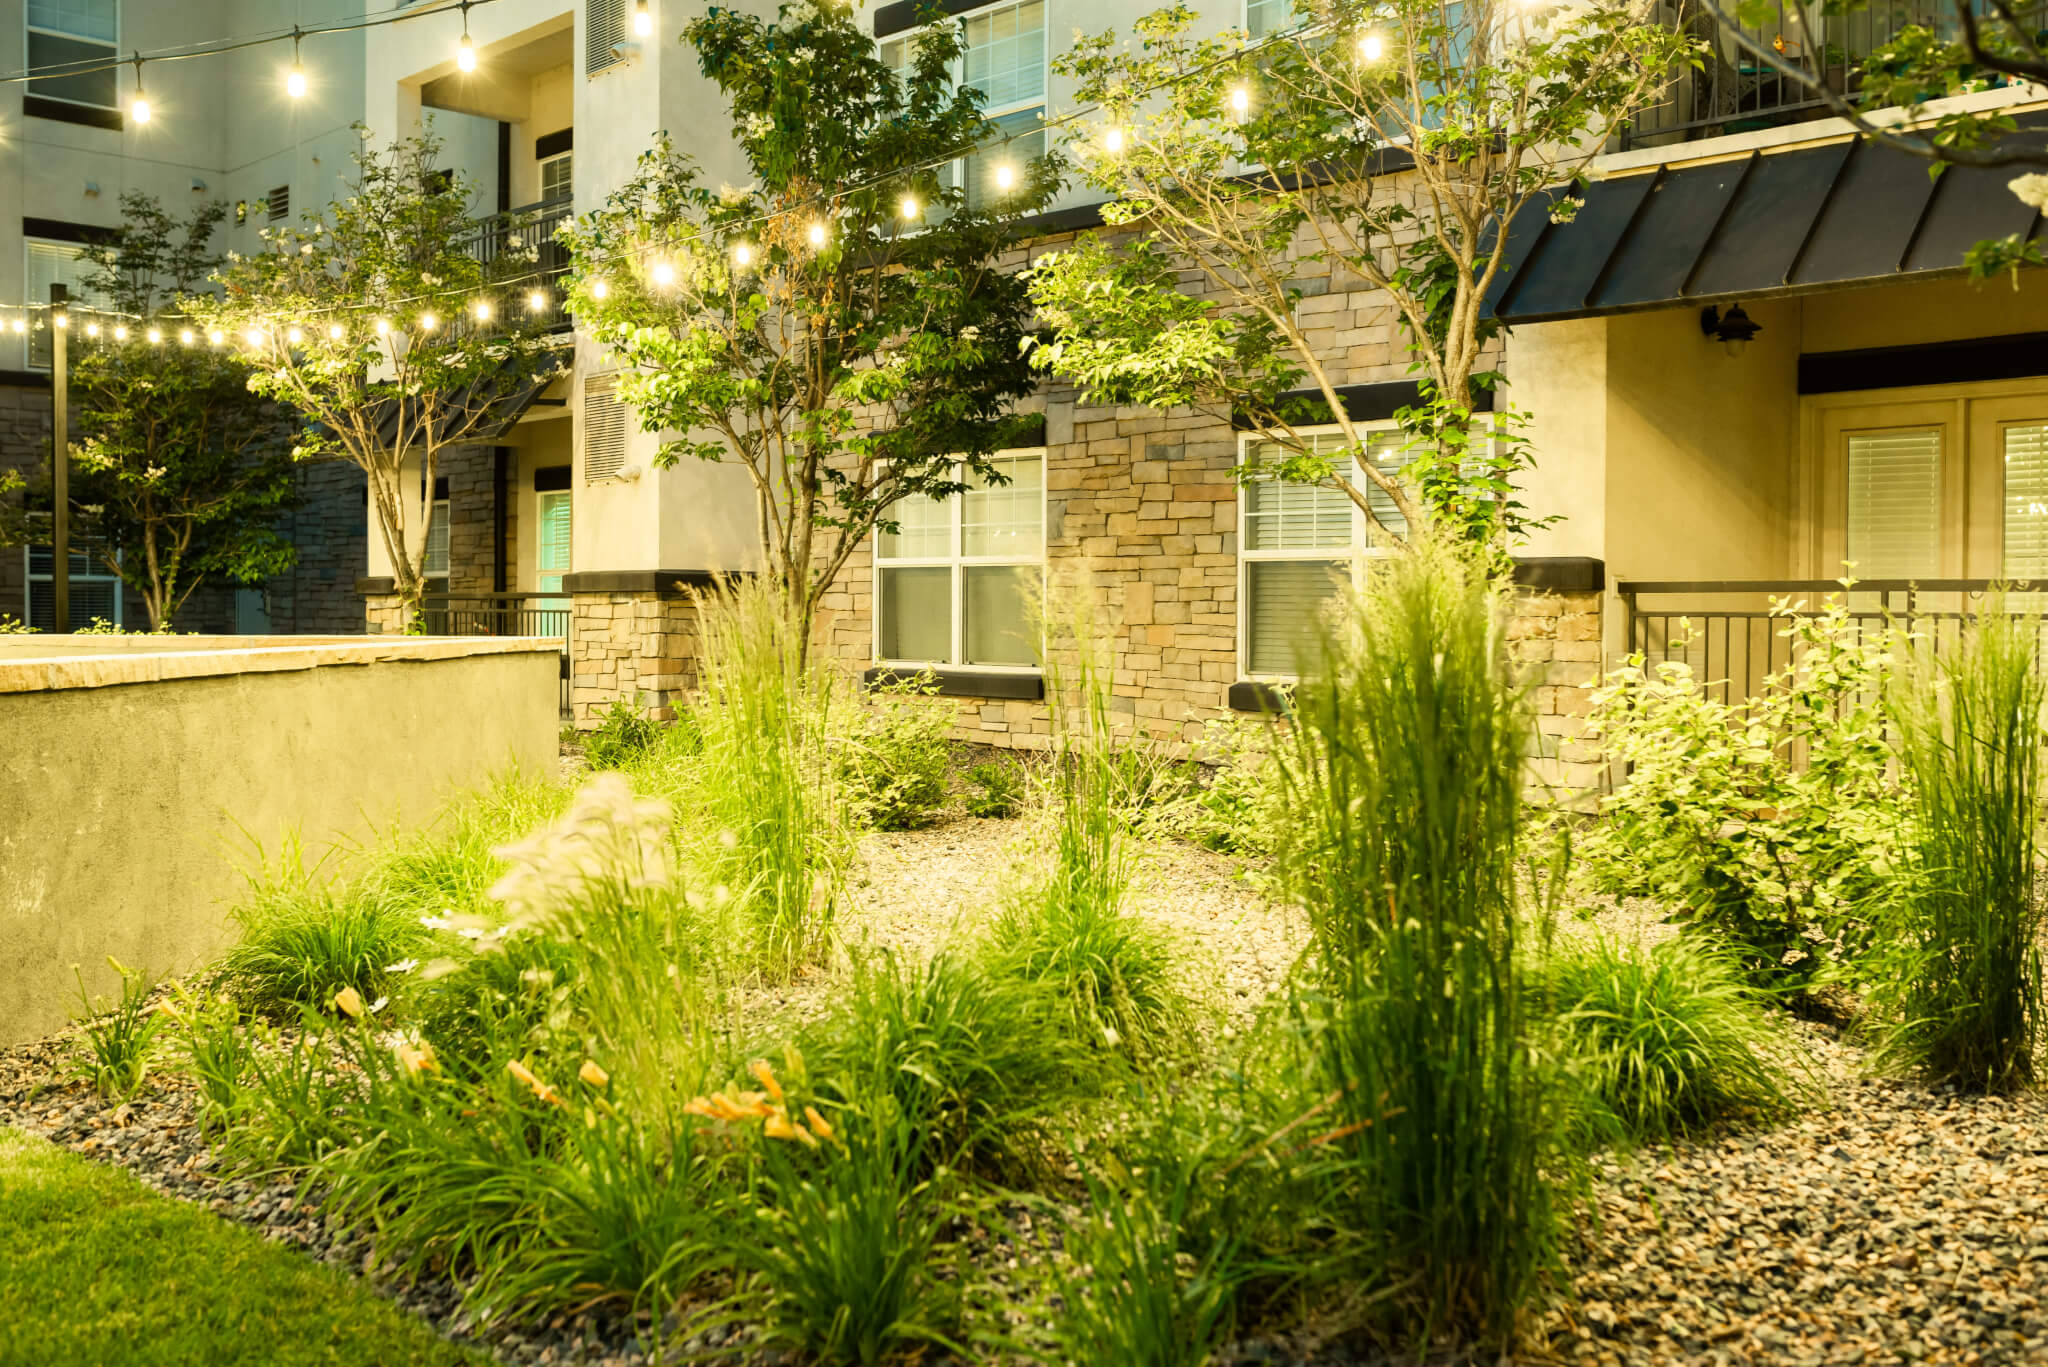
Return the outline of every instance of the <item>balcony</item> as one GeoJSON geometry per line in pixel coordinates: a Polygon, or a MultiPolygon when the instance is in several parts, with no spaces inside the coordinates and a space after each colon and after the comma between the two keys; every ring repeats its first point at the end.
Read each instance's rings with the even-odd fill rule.
{"type": "Polygon", "coordinates": [[[493,274],[538,274],[543,282],[551,282],[567,271],[569,263],[567,250],[555,240],[555,234],[573,215],[571,196],[565,195],[539,201],[476,220],[475,230],[464,245],[469,254],[487,267],[497,267],[493,274]],[[519,262],[530,258],[532,265],[516,270],[519,262]],[[508,256],[516,258],[511,263],[503,260],[508,256]]]}
{"type": "MultiPolygon", "coordinates": [[[[1816,7],[1780,3],[1770,21],[1757,26],[1724,26],[1696,0],[1659,0],[1652,17],[1706,42],[1702,67],[1682,71],[1673,82],[1664,101],[1644,111],[1622,135],[1622,149],[1663,146],[1831,116],[1812,86],[1783,74],[1739,43],[1737,32],[1771,51],[1823,89],[1854,99],[1859,85],[1857,73],[1865,57],[1910,26],[1925,26],[1948,38],[1956,27],[1953,7],[1944,0],[1906,0],[1895,6],[1873,6],[1845,14],[1821,15],[1816,7]]],[[[2048,16],[2048,2],[2014,5],[2023,22],[2036,26],[2048,16]]],[[[1980,12],[1990,12],[1983,0],[1976,0],[1980,12]]]]}

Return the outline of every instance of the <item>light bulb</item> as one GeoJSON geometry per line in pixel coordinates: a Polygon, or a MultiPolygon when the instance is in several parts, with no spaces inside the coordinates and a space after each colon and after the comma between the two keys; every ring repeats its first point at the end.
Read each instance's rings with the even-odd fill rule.
{"type": "Polygon", "coordinates": [[[146,338],[147,342],[152,345],[157,345],[161,343],[162,339],[162,334],[159,328],[151,328],[147,331],[146,338]]]}
{"type": "Polygon", "coordinates": [[[338,342],[342,340],[344,336],[344,330],[342,326],[338,324],[331,324],[328,329],[327,333],[329,340],[338,342]]]}
{"type": "Polygon", "coordinates": [[[418,325],[423,332],[433,332],[437,326],[439,321],[437,315],[430,311],[420,316],[418,325]]]}
{"type": "Polygon", "coordinates": [[[265,332],[259,328],[252,328],[247,334],[247,341],[252,346],[262,346],[265,340],[265,332]]]}
{"type": "Polygon", "coordinates": [[[1249,91],[1244,85],[1232,87],[1229,98],[1231,107],[1234,111],[1241,114],[1247,111],[1249,106],[1249,91]]]}
{"type": "Polygon", "coordinates": [[[744,268],[751,264],[753,255],[751,247],[745,243],[740,243],[733,248],[733,257],[736,265],[744,268]]]}
{"type": "Polygon", "coordinates": [[[208,337],[209,343],[215,346],[221,345],[224,340],[224,334],[220,329],[209,330],[208,337]]]}
{"type": "Polygon", "coordinates": [[[1007,191],[1013,187],[1015,180],[1015,169],[1006,163],[995,168],[994,177],[997,189],[1007,191]]]}
{"type": "Polygon", "coordinates": [[[479,300],[473,306],[473,313],[478,322],[486,322],[492,317],[492,308],[489,302],[484,300],[479,300]]]}
{"type": "Polygon", "coordinates": [[[813,222],[808,231],[809,242],[815,247],[822,247],[827,241],[827,232],[825,226],[822,222],[813,222]]]}
{"type": "Polygon", "coordinates": [[[128,329],[124,326],[117,326],[114,331],[114,337],[117,342],[127,340],[128,334],[128,329]]]}
{"type": "Polygon", "coordinates": [[[148,124],[152,116],[152,109],[149,100],[144,96],[139,94],[131,101],[130,112],[131,117],[137,124],[148,124]]]}
{"type": "Polygon", "coordinates": [[[1380,59],[1384,50],[1384,40],[1377,34],[1367,33],[1358,40],[1358,52],[1361,59],[1367,62],[1374,62],[1380,59]]]}
{"type": "Polygon", "coordinates": [[[591,283],[590,290],[591,297],[598,300],[604,300],[608,295],[608,283],[601,278],[591,283]]]}
{"type": "Polygon", "coordinates": [[[663,261],[656,264],[652,270],[652,280],[658,287],[668,287],[674,283],[675,275],[674,267],[668,261],[663,261]]]}
{"type": "Polygon", "coordinates": [[[903,218],[908,219],[914,219],[918,216],[920,208],[919,202],[914,194],[907,194],[902,197],[900,205],[900,211],[903,218]]]}
{"type": "Polygon", "coordinates": [[[300,328],[295,326],[288,329],[286,335],[287,344],[295,346],[303,341],[303,334],[300,328]]]}
{"type": "Polygon", "coordinates": [[[546,310],[549,303],[549,297],[544,290],[534,289],[528,296],[527,302],[530,311],[538,313],[546,310]]]}
{"type": "Polygon", "coordinates": [[[385,318],[379,318],[375,321],[374,330],[379,337],[389,335],[390,329],[390,323],[385,318]]]}
{"type": "Polygon", "coordinates": [[[86,334],[89,338],[97,338],[100,334],[100,326],[95,322],[93,323],[88,323],[85,330],[86,334]]]}
{"type": "Polygon", "coordinates": [[[1112,126],[1104,132],[1104,145],[1107,151],[1114,153],[1121,151],[1124,141],[1123,129],[1112,126]]]}
{"type": "Polygon", "coordinates": [[[477,58],[473,42],[466,32],[459,42],[456,60],[458,69],[466,73],[476,70],[477,58]]]}
{"type": "Polygon", "coordinates": [[[179,336],[180,344],[188,346],[193,345],[196,339],[196,335],[193,330],[189,329],[181,329],[179,336]]]}
{"type": "Polygon", "coordinates": [[[68,330],[68,314],[62,311],[53,311],[51,319],[52,327],[57,330],[68,330]]]}
{"type": "Polygon", "coordinates": [[[19,318],[14,318],[11,325],[13,331],[18,334],[27,332],[25,319],[19,318]]]}
{"type": "Polygon", "coordinates": [[[294,99],[303,98],[307,92],[307,78],[302,68],[295,64],[286,74],[285,86],[288,96],[294,99]]]}
{"type": "Polygon", "coordinates": [[[634,15],[634,30],[637,36],[646,37],[652,33],[654,25],[653,16],[647,0],[637,0],[634,15]]]}

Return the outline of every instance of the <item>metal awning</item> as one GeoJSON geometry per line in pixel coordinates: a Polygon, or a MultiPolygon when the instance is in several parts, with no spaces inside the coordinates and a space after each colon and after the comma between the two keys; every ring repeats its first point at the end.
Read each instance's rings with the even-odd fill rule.
{"type": "Polygon", "coordinates": [[[418,424],[428,411],[438,423],[445,414],[466,413],[476,406],[486,409],[475,428],[465,439],[465,444],[489,444],[506,433],[566,370],[560,358],[535,362],[512,357],[459,390],[451,402],[433,394],[384,401],[376,422],[380,438],[388,445],[396,441],[402,413],[409,425],[418,424]]]}
{"type": "MultiPolygon", "coordinates": [[[[1571,222],[1551,223],[1541,200],[1522,211],[1511,233],[1502,274],[1489,294],[1488,311],[1505,323],[1516,324],[1798,293],[1964,269],[1964,251],[1983,239],[2048,234],[2048,222],[2006,187],[2024,168],[1952,167],[1934,179],[1925,160],[1862,137],[1706,164],[1672,165],[1592,183],[1571,222]]],[[[2010,136],[2048,145],[2038,117],[2010,136]]]]}

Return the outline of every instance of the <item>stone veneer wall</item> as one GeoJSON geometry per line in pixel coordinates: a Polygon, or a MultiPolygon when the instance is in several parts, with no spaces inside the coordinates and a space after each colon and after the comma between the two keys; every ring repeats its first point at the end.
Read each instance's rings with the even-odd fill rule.
{"type": "Polygon", "coordinates": [[[695,608],[685,589],[665,585],[661,587],[573,593],[570,634],[571,702],[575,723],[584,730],[595,726],[614,701],[638,697],[647,713],[664,721],[675,717],[675,704],[696,685],[697,624],[695,608]]]}
{"type": "Polygon", "coordinates": [[[1602,592],[1543,593],[1526,591],[1519,595],[1516,613],[1509,623],[1509,648],[1512,660],[1538,673],[1534,697],[1540,752],[1535,762],[1536,777],[1561,797],[1590,791],[1601,786],[1606,776],[1598,748],[1582,738],[1592,690],[1603,671],[1602,592]]]}

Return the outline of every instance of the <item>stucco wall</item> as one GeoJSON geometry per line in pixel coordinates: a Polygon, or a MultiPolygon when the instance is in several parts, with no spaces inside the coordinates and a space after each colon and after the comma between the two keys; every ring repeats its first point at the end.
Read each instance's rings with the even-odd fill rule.
{"type": "MultiPolygon", "coordinates": [[[[27,661],[35,641],[16,638],[0,654],[0,946],[0,1043],[35,1037],[63,1024],[75,994],[72,964],[80,965],[93,992],[116,987],[106,955],[158,975],[192,969],[231,942],[229,907],[242,886],[234,867],[258,846],[274,855],[287,834],[299,834],[310,861],[379,830],[424,824],[447,797],[510,766],[545,773],[556,762],[557,648],[553,642],[316,642],[295,639],[269,654],[207,649],[207,637],[178,643],[208,653],[204,661],[159,642],[125,650],[119,638],[104,638],[60,669],[27,661]],[[80,686],[111,671],[159,675],[206,667],[234,671],[239,661],[268,672],[215,672],[144,683],[80,686]]],[[[276,638],[230,638],[229,647],[276,638]]]]}

